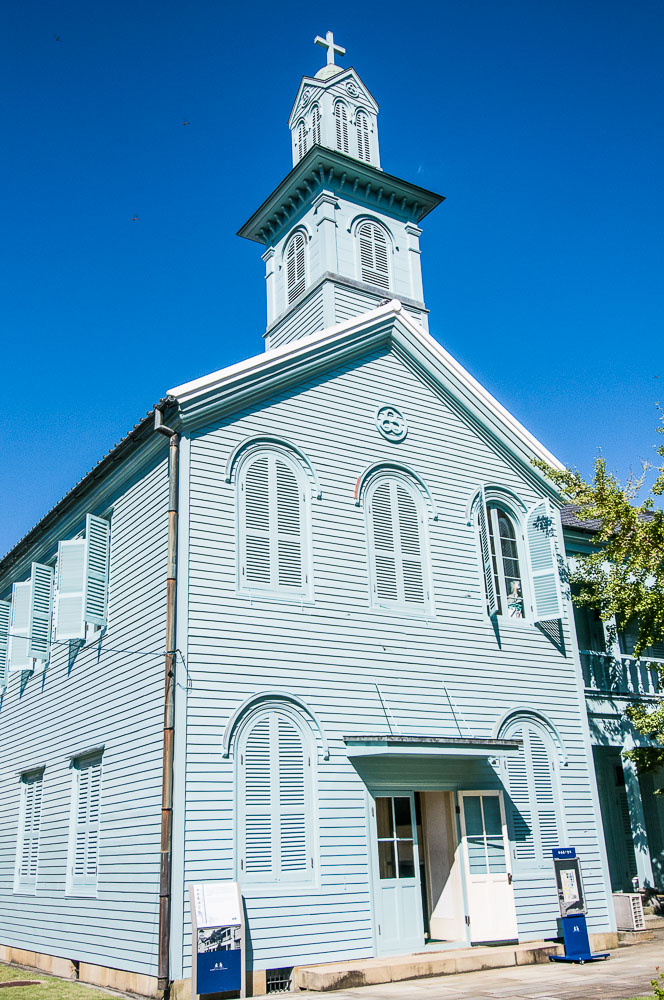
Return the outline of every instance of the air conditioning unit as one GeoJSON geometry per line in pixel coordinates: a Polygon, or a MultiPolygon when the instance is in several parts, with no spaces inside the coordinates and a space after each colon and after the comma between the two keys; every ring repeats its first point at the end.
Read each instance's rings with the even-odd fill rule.
{"type": "Polygon", "coordinates": [[[641,895],[628,893],[613,893],[613,900],[618,930],[633,931],[638,931],[645,930],[646,926],[641,895]]]}

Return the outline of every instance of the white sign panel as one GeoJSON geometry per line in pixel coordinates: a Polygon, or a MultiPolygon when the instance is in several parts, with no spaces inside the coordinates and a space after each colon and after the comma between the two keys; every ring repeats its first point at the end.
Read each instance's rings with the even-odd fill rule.
{"type": "Polygon", "coordinates": [[[192,891],[195,913],[195,923],[198,928],[203,928],[227,926],[234,926],[242,924],[242,914],[241,897],[238,884],[229,882],[208,883],[194,884],[192,891]]]}

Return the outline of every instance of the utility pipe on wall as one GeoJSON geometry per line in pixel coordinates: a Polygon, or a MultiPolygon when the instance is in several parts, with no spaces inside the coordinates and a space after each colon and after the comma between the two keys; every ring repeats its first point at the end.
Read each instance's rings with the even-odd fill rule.
{"type": "Polygon", "coordinates": [[[172,898],[173,763],[174,757],[175,687],[176,651],[176,588],[177,566],[178,514],[179,433],[164,424],[162,411],[155,408],[155,430],[169,437],[169,472],[168,548],[166,614],[166,649],[164,665],[164,706],[160,861],[158,953],[158,986],[167,1000],[171,985],[170,968],[170,941],[172,898]]]}

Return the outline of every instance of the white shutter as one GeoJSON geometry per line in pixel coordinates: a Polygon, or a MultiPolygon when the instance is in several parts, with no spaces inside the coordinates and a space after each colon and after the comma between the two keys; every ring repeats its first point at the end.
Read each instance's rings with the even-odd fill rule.
{"type": "Polygon", "coordinates": [[[86,519],[86,555],[85,578],[84,612],[85,622],[101,626],[106,625],[109,569],[110,525],[106,519],[87,514],[86,519]]]}
{"type": "Polygon", "coordinates": [[[49,660],[50,650],[53,598],[53,582],[54,572],[52,567],[32,562],[31,575],[30,608],[28,638],[28,657],[44,662],[49,660]]]}
{"type": "Polygon", "coordinates": [[[534,617],[535,621],[546,621],[562,618],[562,602],[559,571],[555,540],[554,518],[547,500],[542,500],[529,511],[526,518],[526,532],[528,541],[533,597],[534,617]]]}
{"type": "Polygon", "coordinates": [[[478,523],[480,550],[485,590],[487,599],[487,608],[490,616],[496,615],[498,608],[498,604],[489,531],[485,492],[482,486],[479,493],[478,523]]]}
{"type": "Polygon", "coordinates": [[[58,641],[85,639],[85,629],[84,606],[86,554],[87,544],[85,538],[68,541],[60,541],[58,548],[56,596],[55,603],[55,636],[58,641]]]}
{"type": "Polygon", "coordinates": [[[510,730],[509,737],[523,740],[522,749],[518,756],[507,758],[508,781],[511,800],[513,804],[512,821],[515,844],[515,859],[525,867],[546,867],[550,861],[552,848],[558,845],[559,841],[555,783],[555,768],[551,753],[543,734],[538,726],[525,722],[518,729],[510,730]]]}
{"type": "Polygon", "coordinates": [[[340,102],[335,105],[336,133],[336,139],[337,149],[345,153],[349,153],[349,135],[347,110],[344,104],[340,102]]]}
{"type": "Polygon", "coordinates": [[[75,765],[75,796],[74,825],[70,863],[70,880],[71,888],[92,895],[96,890],[98,877],[101,791],[101,775],[102,763],[100,757],[89,760],[80,760],[75,765]]]}
{"type": "MultiPolygon", "coordinates": [[[[532,802],[529,782],[527,762],[527,745],[525,741],[518,755],[506,757],[510,798],[512,803],[512,822],[515,847],[515,859],[527,866],[528,862],[533,863],[536,859],[535,841],[531,806],[532,802]]],[[[519,729],[510,734],[510,738],[523,739],[523,730],[519,729]]]]}
{"type": "Polygon", "coordinates": [[[277,570],[277,583],[279,587],[301,588],[303,584],[302,549],[302,509],[299,482],[292,468],[278,458],[274,459],[276,498],[277,570]]]}
{"type": "Polygon", "coordinates": [[[17,671],[32,670],[34,666],[33,662],[28,653],[28,640],[30,620],[31,582],[13,583],[8,657],[9,659],[9,671],[17,671]]]}
{"type": "Polygon", "coordinates": [[[405,485],[393,479],[385,479],[376,486],[370,497],[369,508],[374,576],[373,585],[374,597],[377,602],[405,606],[424,606],[429,596],[425,585],[424,558],[422,540],[424,536],[422,515],[414,496],[405,485]]]}
{"type": "Polygon", "coordinates": [[[292,880],[309,874],[309,860],[307,830],[306,772],[308,768],[301,734],[294,723],[285,716],[275,714],[277,745],[279,812],[279,850],[280,870],[283,880],[292,880]]]}
{"type": "Polygon", "coordinates": [[[268,455],[262,455],[252,461],[241,481],[240,493],[242,514],[240,523],[241,541],[241,549],[244,554],[241,569],[241,582],[246,585],[271,586],[270,547],[270,513],[269,466],[268,455]]]}
{"type": "Polygon", "coordinates": [[[426,598],[421,547],[422,527],[422,519],[414,498],[405,487],[397,483],[394,490],[396,495],[400,553],[403,588],[403,599],[406,604],[423,604],[426,598]]]}
{"type": "Polygon", "coordinates": [[[18,845],[16,875],[18,889],[35,889],[38,870],[39,842],[43,778],[43,773],[23,776],[21,782],[21,791],[22,795],[20,837],[18,845]]]}
{"type": "Polygon", "coordinates": [[[305,262],[305,240],[302,233],[297,233],[290,239],[286,254],[286,266],[288,299],[289,305],[304,292],[306,285],[305,262]]]}
{"type": "Polygon", "coordinates": [[[297,137],[298,159],[302,159],[307,152],[306,131],[305,124],[302,120],[297,127],[297,137]]]}
{"type": "Polygon", "coordinates": [[[273,794],[271,778],[271,745],[270,718],[264,715],[252,727],[246,739],[242,756],[243,834],[243,847],[241,851],[241,869],[246,877],[255,879],[266,878],[274,872],[273,841],[273,794]]]}
{"type": "Polygon", "coordinates": [[[359,226],[357,235],[359,240],[360,270],[362,280],[385,289],[389,289],[389,250],[387,237],[383,229],[374,222],[366,221],[359,226]]]}
{"type": "Polygon", "coordinates": [[[531,728],[528,732],[529,753],[532,770],[537,814],[539,841],[542,852],[542,864],[550,857],[552,848],[559,846],[557,817],[555,801],[553,764],[542,736],[535,730],[531,728]]]}
{"type": "Polygon", "coordinates": [[[0,601],[0,695],[7,685],[8,671],[9,633],[11,614],[11,606],[10,602],[0,601]]]}
{"type": "Polygon", "coordinates": [[[321,144],[321,117],[319,108],[316,104],[312,110],[312,144],[321,144]]]}
{"type": "Polygon", "coordinates": [[[358,152],[359,159],[369,163],[371,156],[370,147],[370,143],[369,122],[366,113],[362,111],[358,111],[356,118],[357,130],[358,152]]]}
{"type": "Polygon", "coordinates": [[[399,595],[397,582],[396,545],[392,504],[391,485],[390,480],[385,480],[376,487],[369,502],[369,510],[372,528],[373,557],[375,570],[373,585],[375,597],[379,603],[384,601],[397,602],[399,595]]]}

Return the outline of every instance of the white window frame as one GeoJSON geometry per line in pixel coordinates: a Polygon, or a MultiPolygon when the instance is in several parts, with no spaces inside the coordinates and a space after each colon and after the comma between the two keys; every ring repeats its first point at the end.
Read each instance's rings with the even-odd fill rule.
{"type": "Polygon", "coordinates": [[[39,851],[41,832],[41,819],[43,804],[43,784],[44,768],[24,771],[20,776],[20,796],[15,865],[13,893],[17,894],[32,895],[36,894],[39,875],[39,851]],[[36,860],[34,874],[25,874],[22,870],[22,860],[26,838],[26,816],[28,795],[30,786],[39,788],[39,812],[35,830],[34,823],[28,839],[36,841],[36,860]]]}
{"type": "Polygon", "coordinates": [[[72,758],[70,767],[72,774],[71,797],[68,844],[66,882],[65,896],[76,898],[96,898],[98,894],[102,821],[103,779],[103,751],[94,751],[72,758]],[[97,861],[95,878],[74,876],[77,840],[78,814],[81,770],[99,765],[99,804],[96,830],[97,844],[97,861]]]}
{"type": "MultiPolygon", "coordinates": [[[[244,894],[251,894],[255,889],[259,892],[269,889],[271,894],[279,893],[290,894],[294,888],[317,885],[319,869],[317,803],[317,749],[313,732],[299,711],[287,702],[275,699],[249,710],[246,716],[240,723],[235,741],[235,782],[236,796],[234,846],[236,879],[242,883],[244,894]],[[264,717],[271,717],[276,714],[284,715],[295,725],[301,737],[305,762],[304,784],[306,852],[309,862],[308,871],[298,878],[280,877],[248,876],[242,867],[244,844],[245,817],[243,760],[247,739],[253,728],[264,717]]],[[[271,842],[272,855],[274,860],[274,846],[271,842]]]]}
{"type": "MultiPolygon", "coordinates": [[[[314,594],[311,504],[311,484],[307,473],[291,450],[276,444],[270,445],[261,444],[247,449],[239,460],[236,478],[236,585],[238,594],[275,600],[312,603],[314,594]],[[251,464],[263,455],[273,455],[288,465],[296,477],[301,498],[300,511],[300,551],[303,581],[300,588],[280,586],[275,578],[273,558],[273,544],[271,535],[270,571],[271,579],[269,584],[247,583],[243,582],[243,570],[246,564],[246,548],[245,513],[243,490],[247,471],[251,464]]],[[[271,511],[276,509],[276,505],[271,503],[271,511]]]]}
{"type": "Polygon", "coordinates": [[[434,613],[434,600],[430,543],[427,520],[427,507],[420,488],[407,474],[392,469],[380,472],[371,478],[367,484],[364,494],[365,522],[365,534],[367,546],[367,557],[370,606],[376,610],[398,612],[405,616],[414,617],[432,617],[434,613]],[[405,488],[413,498],[416,506],[420,524],[420,543],[424,600],[421,604],[397,600],[379,599],[377,593],[377,577],[373,533],[372,499],[376,489],[385,482],[395,482],[405,488]]]}

